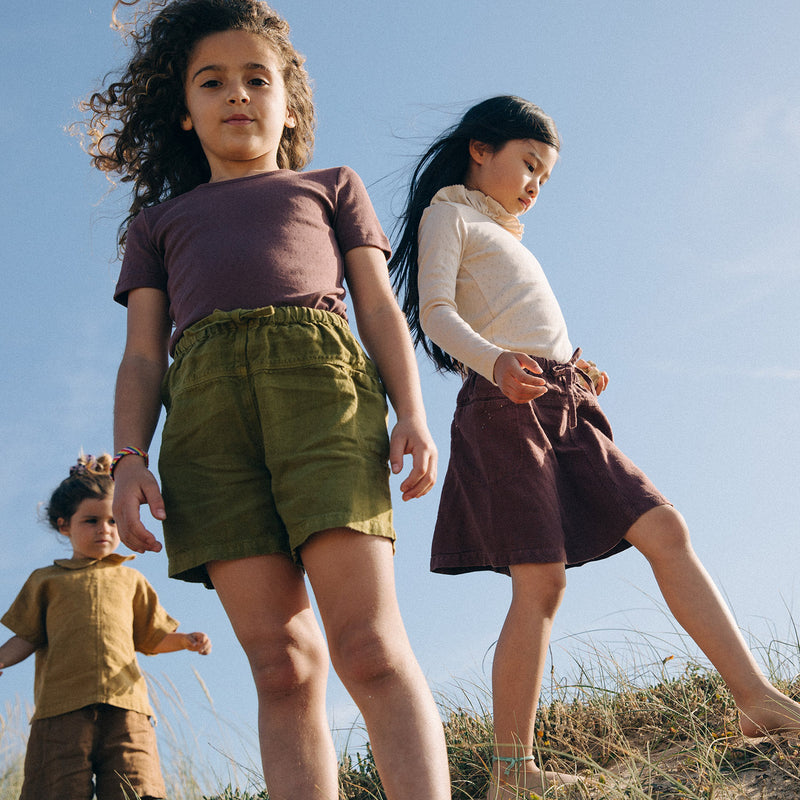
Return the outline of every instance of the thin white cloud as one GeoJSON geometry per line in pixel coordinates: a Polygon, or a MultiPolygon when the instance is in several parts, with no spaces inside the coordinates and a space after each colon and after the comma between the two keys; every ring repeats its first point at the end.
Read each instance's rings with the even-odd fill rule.
{"type": "Polygon", "coordinates": [[[765,275],[790,277],[800,275],[800,235],[795,230],[786,232],[785,238],[773,231],[771,240],[748,252],[740,252],[735,258],[716,259],[712,266],[715,272],[721,277],[761,276],[765,275]]]}
{"type": "MultiPolygon", "coordinates": [[[[649,368],[656,372],[667,375],[673,375],[678,372],[685,378],[719,376],[728,379],[731,373],[730,363],[717,360],[702,361],[698,358],[691,363],[683,361],[679,362],[672,360],[661,360],[651,363],[649,368]]],[[[749,380],[780,381],[796,382],[800,380],[800,366],[766,366],[748,370],[749,380]]]]}
{"type": "Polygon", "coordinates": [[[753,370],[750,374],[754,378],[769,380],[782,380],[794,382],[800,381],[800,368],[772,367],[767,367],[753,370]]]}
{"type": "Polygon", "coordinates": [[[759,173],[795,186],[800,163],[800,105],[795,98],[771,96],[766,97],[740,117],[728,120],[726,127],[728,135],[722,138],[725,146],[722,160],[729,163],[731,159],[740,162],[742,169],[739,179],[746,182],[748,171],[755,179],[759,173]]]}

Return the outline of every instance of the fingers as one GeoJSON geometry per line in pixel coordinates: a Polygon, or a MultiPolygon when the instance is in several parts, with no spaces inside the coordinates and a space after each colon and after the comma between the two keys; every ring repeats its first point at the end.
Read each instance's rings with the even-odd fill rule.
{"type": "Polygon", "coordinates": [[[115,487],[113,509],[120,539],[128,548],[137,553],[159,552],[163,546],[141,521],[140,508],[141,504],[147,504],[153,517],[159,520],[166,518],[163,500],[155,476],[141,464],[135,464],[139,459],[125,459],[119,463],[115,472],[115,487]]]}
{"type": "Polygon", "coordinates": [[[610,380],[608,374],[605,372],[601,372],[595,383],[595,390],[598,395],[602,393],[608,386],[610,380]]]}
{"type": "MultiPolygon", "coordinates": [[[[540,376],[542,371],[540,365],[532,358],[522,353],[504,352],[497,358],[494,368],[494,376],[495,382],[505,396],[516,403],[522,404],[536,399],[546,393],[546,383],[540,376]]],[[[601,394],[609,385],[609,378],[607,372],[600,372],[594,363],[583,359],[578,359],[575,365],[589,377],[597,395],[601,394]]]]}
{"type": "Polygon", "coordinates": [[[148,506],[151,514],[157,520],[162,521],[166,518],[165,505],[157,481],[149,470],[147,473],[148,480],[142,487],[142,491],[144,496],[144,500],[148,506]]]}
{"type": "Polygon", "coordinates": [[[537,375],[542,374],[542,369],[537,361],[526,354],[520,353],[514,353],[513,355],[518,364],[522,367],[524,371],[531,372],[537,375]]]}
{"type": "Polygon", "coordinates": [[[547,391],[544,379],[539,376],[543,370],[533,358],[522,353],[504,352],[497,358],[494,368],[494,378],[497,385],[506,397],[516,403],[526,403],[543,395],[547,391]]]}
{"type": "Polygon", "coordinates": [[[390,443],[390,460],[392,471],[396,474],[401,471],[405,455],[412,455],[412,468],[409,474],[400,485],[403,501],[425,496],[434,485],[437,477],[438,454],[432,438],[424,422],[412,420],[398,420],[392,432],[390,443]]]}
{"type": "Polygon", "coordinates": [[[400,486],[403,501],[421,497],[428,493],[435,485],[437,459],[436,454],[412,452],[412,470],[400,486]]]}
{"type": "Polygon", "coordinates": [[[591,381],[597,395],[601,394],[607,387],[609,383],[609,377],[607,373],[599,370],[594,362],[581,359],[576,360],[576,367],[585,373],[591,381]]]}
{"type": "Polygon", "coordinates": [[[210,638],[205,633],[199,632],[193,632],[186,635],[189,645],[187,649],[202,655],[208,655],[211,651],[212,647],[210,638]]]}
{"type": "Polygon", "coordinates": [[[150,531],[138,520],[128,528],[124,533],[120,530],[120,540],[131,550],[141,554],[147,552],[160,552],[163,546],[150,531]]]}

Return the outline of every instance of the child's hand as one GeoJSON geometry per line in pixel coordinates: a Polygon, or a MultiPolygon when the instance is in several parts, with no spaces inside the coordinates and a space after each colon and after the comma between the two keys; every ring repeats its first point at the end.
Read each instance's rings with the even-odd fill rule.
{"type": "Polygon", "coordinates": [[[599,370],[594,362],[578,359],[575,365],[584,372],[585,372],[592,382],[597,396],[607,388],[609,381],[609,377],[607,373],[599,370]]]}
{"type": "Polygon", "coordinates": [[[204,655],[208,655],[211,651],[212,648],[211,641],[205,633],[201,632],[194,632],[192,633],[184,634],[186,645],[185,649],[204,655]]]}
{"type": "Polygon", "coordinates": [[[113,510],[121,541],[130,549],[140,554],[148,551],[159,552],[162,548],[161,543],[143,525],[140,518],[140,505],[147,504],[153,517],[163,521],[166,517],[163,500],[155,477],[145,466],[143,460],[135,456],[129,456],[119,461],[114,470],[115,487],[113,505],[113,510]]]}
{"type": "Polygon", "coordinates": [[[390,463],[392,472],[397,475],[402,469],[405,454],[412,454],[412,470],[400,486],[403,501],[420,497],[428,493],[435,483],[437,474],[438,452],[424,419],[414,417],[398,419],[391,433],[390,446],[390,463]]]}
{"type": "Polygon", "coordinates": [[[538,363],[526,354],[507,351],[497,357],[494,366],[494,381],[506,397],[518,404],[526,403],[541,396],[547,391],[544,379],[537,377],[542,371],[538,363]]]}

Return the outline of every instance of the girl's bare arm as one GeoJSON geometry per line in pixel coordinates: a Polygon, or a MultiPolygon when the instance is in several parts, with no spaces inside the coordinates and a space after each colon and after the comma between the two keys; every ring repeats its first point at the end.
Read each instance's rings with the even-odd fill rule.
{"type": "Polygon", "coordinates": [[[36,649],[31,643],[18,636],[13,636],[0,647],[0,674],[2,674],[2,669],[12,666],[28,658],[36,649]]]}
{"type": "Polygon", "coordinates": [[[205,633],[199,632],[185,633],[173,632],[166,635],[159,644],[151,653],[156,654],[175,652],[182,650],[188,650],[205,655],[211,653],[211,642],[209,638],[205,633]]]}
{"type": "MultiPolygon", "coordinates": [[[[128,446],[148,450],[160,414],[160,386],[167,367],[167,351],[171,325],[166,294],[156,289],[142,288],[131,291],[128,297],[128,317],[126,345],[117,376],[114,411],[114,435],[115,451],[128,446]]],[[[120,460],[115,467],[114,512],[121,540],[134,552],[159,551],[162,545],[141,523],[139,506],[146,503],[155,519],[165,519],[163,500],[155,477],[146,467],[142,458],[131,454],[120,460]]]]}
{"type": "Polygon", "coordinates": [[[365,348],[376,364],[397,417],[397,422],[391,434],[390,462],[393,473],[401,472],[404,454],[412,454],[413,469],[400,486],[404,500],[422,496],[432,488],[436,479],[437,451],[427,425],[415,355],[405,318],[396,301],[390,283],[384,253],[377,248],[367,246],[352,249],[345,254],[345,272],[360,336],[365,348]]]}

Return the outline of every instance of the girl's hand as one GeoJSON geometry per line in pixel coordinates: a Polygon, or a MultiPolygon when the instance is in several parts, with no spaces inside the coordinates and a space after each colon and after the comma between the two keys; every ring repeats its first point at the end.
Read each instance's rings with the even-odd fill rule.
{"type": "Polygon", "coordinates": [[[425,496],[435,484],[437,474],[438,452],[424,419],[412,418],[399,418],[392,431],[390,442],[390,463],[392,472],[397,475],[402,469],[405,454],[412,454],[412,470],[400,486],[403,501],[425,496]]]}
{"type": "Polygon", "coordinates": [[[128,456],[117,463],[114,471],[115,487],[113,505],[113,511],[121,541],[134,552],[143,553],[147,551],[158,552],[162,549],[162,545],[151,532],[146,529],[140,518],[140,505],[147,504],[153,517],[163,521],[166,517],[163,499],[156,478],[144,465],[144,461],[137,456],[128,456]]]}
{"type": "Polygon", "coordinates": [[[193,632],[184,635],[186,641],[186,645],[185,649],[204,655],[208,655],[211,651],[212,647],[210,639],[204,632],[193,632]]]}
{"type": "Polygon", "coordinates": [[[494,366],[494,381],[506,397],[518,404],[526,403],[541,396],[547,391],[544,379],[537,377],[542,371],[538,363],[526,354],[507,351],[497,357],[494,366]]]}
{"type": "Polygon", "coordinates": [[[587,374],[593,383],[596,395],[600,394],[607,388],[609,381],[608,373],[599,371],[594,362],[578,359],[576,362],[576,366],[587,374]]]}

